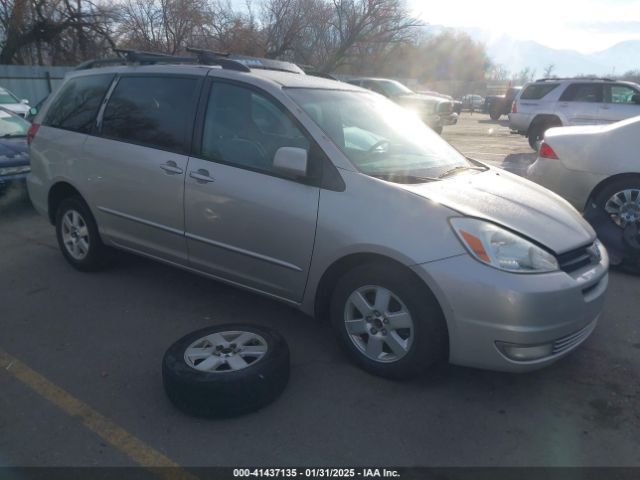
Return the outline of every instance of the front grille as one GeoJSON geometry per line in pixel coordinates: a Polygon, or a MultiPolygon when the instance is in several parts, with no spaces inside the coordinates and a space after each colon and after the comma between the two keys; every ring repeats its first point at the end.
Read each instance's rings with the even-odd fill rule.
{"type": "Polygon", "coordinates": [[[571,349],[576,346],[588,337],[595,327],[596,322],[592,322],[592,323],[578,331],[566,336],[556,340],[553,344],[553,354],[559,354],[571,349]]]}
{"type": "Polygon", "coordinates": [[[599,259],[594,252],[598,250],[596,244],[592,244],[565,253],[557,256],[558,264],[559,262],[560,269],[568,273],[575,271],[586,266],[598,263],[599,259]]]}
{"type": "Polygon", "coordinates": [[[438,105],[437,110],[438,114],[449,114],[453,112],[453,103],[449,102],[442,102],[438,105]]]}

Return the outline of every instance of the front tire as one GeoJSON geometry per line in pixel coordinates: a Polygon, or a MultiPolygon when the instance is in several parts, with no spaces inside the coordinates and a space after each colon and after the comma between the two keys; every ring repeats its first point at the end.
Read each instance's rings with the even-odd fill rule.
{"type": "Polygon", "coordinates": [[[445,320],[437,301],[431,292],[409,272],[398,267],[377,263],[359,266],[348,272],[338,281],[331,300],[331,322],[341,344],[354,362],[363,369],[375,375],[395,379],[406,379],[422,374],[436,362],[445,358],[447,350],[447,334],[445,320]]]}
{"type": "Polygon", "coordinates": [[[87,205],[81,197],[71,197],[62,201],[58,207],[55,217],[56,234],[58,243],[61,251],[66,260],[76,269],[82,271],[95,271],[104,267],[107,257],[106,248],[101,240],[95,220],[87,205]]]}

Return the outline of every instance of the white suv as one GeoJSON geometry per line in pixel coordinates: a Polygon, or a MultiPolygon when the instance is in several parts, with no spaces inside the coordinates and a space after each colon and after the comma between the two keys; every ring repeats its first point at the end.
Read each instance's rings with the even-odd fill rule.
{"type": "Polygon", "coordinates": [[[573,79],[543,79],[527,84],[513,102],[512,111],[509,116],[511,130],[528,137],[530,146],[536,150],[539,142],[548,128],[560,126],[604,124],[611,123],[640,115],[640,85],[630,82],[616,81],[608,79],[582,78],[573,79]]]}

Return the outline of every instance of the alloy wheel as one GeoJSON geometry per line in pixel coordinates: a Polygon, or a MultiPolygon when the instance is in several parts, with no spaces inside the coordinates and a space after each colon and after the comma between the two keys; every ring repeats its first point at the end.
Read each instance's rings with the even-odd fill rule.
{"type": "Polygon", "coordinates": [[[414,322],[409,310],[399,297],[389,290],[380,286],[364,286],[353,292],[347,299],[344,311],[344,321],[346,330],[352,342],[366,357],[377,362],[390,363],[398,361],[408,353],[412,345],[414,337],[414,322]]]}
{"type": "Polygon", "coordinates": [[[88,227],[82,215],[77,210],[68,210],[63,217],[62,226],[61,230],[63,243],[69,255],[76,260],[83,260],[88,254],[90,246],[90,241],[88,227]]]}
{"type": "Polygon", "coordinates": [[[605,205],[605,210],[609,215],[613,222],[620,227],[624,228],[635,223],[640,223],[640,188],[629,188],[616,193],[608,199],[605,205]]]}
{"type": "Polygon", "coordinates": [[[242,370],[262,359],[267,352],[267,342],[263,337],[255,333],[243,331],[225,331],[210,334],[195,341],[185,350],[184,360],[191,367],[200,371],[216,373],[242,370]]]}

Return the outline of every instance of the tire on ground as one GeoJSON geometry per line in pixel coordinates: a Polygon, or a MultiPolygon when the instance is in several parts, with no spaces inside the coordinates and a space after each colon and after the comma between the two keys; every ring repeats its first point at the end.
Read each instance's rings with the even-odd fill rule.
{"type": "Polygon", "coordinates": [[[233,417],[260,409],[273,401],[282,393],[289,379],[289,349],[283,337],[272,329],[258,326],[242,324],[228,324],[204,328],[186,335],[172,345],[165,353],[162,364],[162,375],[165,392],[172,403],[184,413],[200,417],[215,418],[233,417]],[[185,355],[186,350],[201,338],[220,332],[247,332],[263,338],[268,348],[262,357],[239,370],[233,370],[201,371],[188,364],[185,355]]]}
{"type": "Polygon", "coordinates": [[[448,352],[448,336],[445,318],[435,297],[425,284],[409,271],[401,267],[381,262],[361,265],[349,271],[339,279],[333,292],[330,304],[330,316],[333,328],[342,346],[353,361],[361,368],[375,375],[398,380],[407,379],[421,375],[437,362],[446,359],[448,352]],[[345,324],[345,315],[346,303],[351,293],[364,286],[373,286],[378,285],[393,292],[406,306],[414,320],[414,339],[409,351],[401,358],[391,363],[383,363],[369,359],[356,347],[347,332],[345,324]]]}

